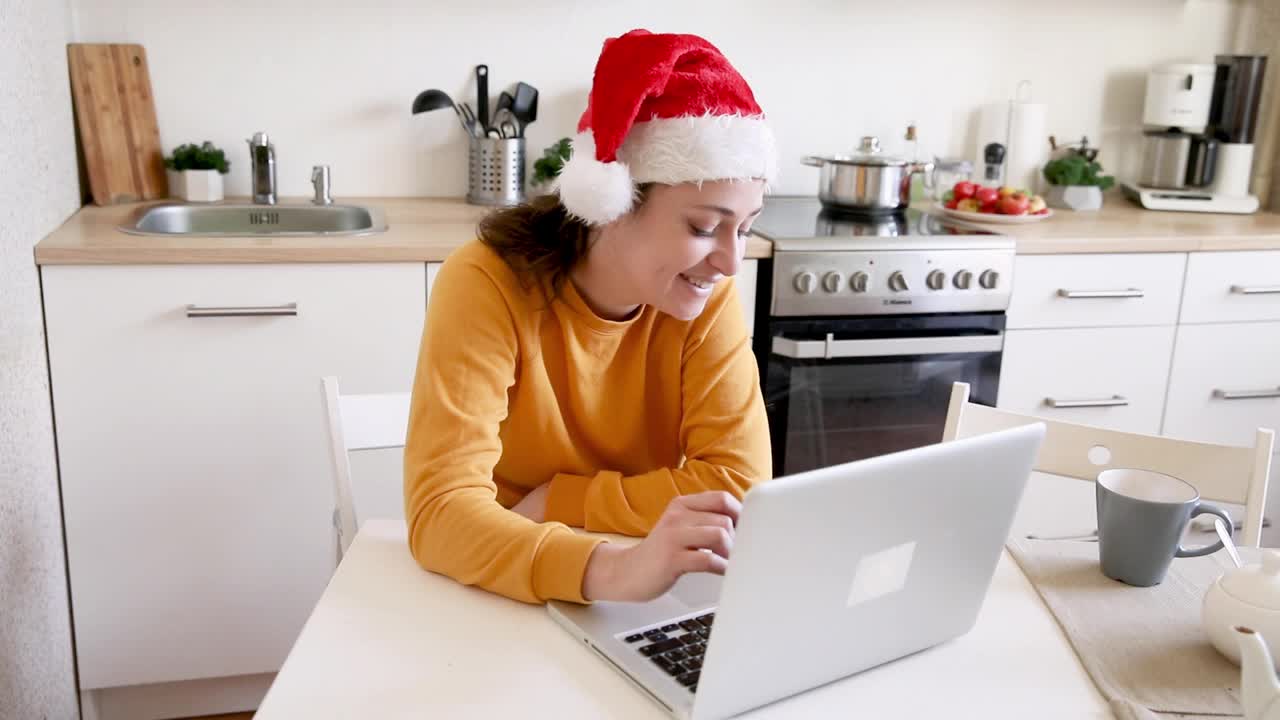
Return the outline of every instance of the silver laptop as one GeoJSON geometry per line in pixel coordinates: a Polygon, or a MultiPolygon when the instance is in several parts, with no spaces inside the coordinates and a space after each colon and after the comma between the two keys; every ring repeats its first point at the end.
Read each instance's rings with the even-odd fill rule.
{"type": "Polygon", "coordinates": [[[966,633],[976,621],[1044,435],[1044,424],[1034,424],[780,478],[753,487],[745,499],[726,576],[686,575],[666,595],[647,603],[548,603],[551,616],[676,718],[712,719],[731,716],[930,647],[966,633]]]}

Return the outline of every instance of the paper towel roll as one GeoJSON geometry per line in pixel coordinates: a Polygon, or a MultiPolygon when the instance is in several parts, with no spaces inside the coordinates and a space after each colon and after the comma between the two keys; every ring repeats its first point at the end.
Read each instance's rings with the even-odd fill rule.
{"type": "Polygon", "coordinates": [[[1041,170],[1049,155],[1046,130],[1047,104],[1016,101],[985,104],[980,111],[976,165],[979,182],[992,183],[983,178],[982,170],[985,166],[984,150],[987,144],[997,142],[1005,146],[1005,164],[1000,184],[1026,189],[1036,194],[1041,189],[1041,170]]]}

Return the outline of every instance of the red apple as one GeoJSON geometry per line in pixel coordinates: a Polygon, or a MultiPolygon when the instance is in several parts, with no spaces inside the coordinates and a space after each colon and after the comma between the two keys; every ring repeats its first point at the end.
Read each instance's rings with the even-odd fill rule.
{"type": "Polygon", "coordinates": [[[994,203],[998,200],[999,194],[997,189],[989,187],[979,187],[974,194],[974,197],[983,205],[994,203]]]}
{"type": "Polygon", "coordinates": [[[1026,195],[1022,193],[1015,193],[1000,198],[998,208],[999,214],[1010,215],[1022,215],[1028,212],[1030,204],[1030,198],[1026,195]]]}
{"type": "Polygon", "coordinates": [[[991,202],[980,205],[979,212],[983,213],[994,214],[997,212],[998,206],[998,202],[991,202]]]}
{"type": "Polygon", "coordinates": [[[957,209],[958,204],[960,201],[954,198],[945,203],[945,208],[954,210],[957,209]]]}
{"type": "Polygon", "coordinates": [[[955,200],[960,201],[973,197],[979,186],[973,182],[965,181],[959,181],[954,186],[952,190],[953,194],[955,200]]]}

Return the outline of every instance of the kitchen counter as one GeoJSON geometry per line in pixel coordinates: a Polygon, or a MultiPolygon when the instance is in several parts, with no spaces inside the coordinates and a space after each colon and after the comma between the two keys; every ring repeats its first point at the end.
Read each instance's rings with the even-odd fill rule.
{"type": "MultiPolygon", "coordinates": [[[[149,236],[127,234],[116,229],[136,208],[153,203],[139,203],[100,207],[86,205],[35,247],[36,264],[150,264],[359,262],[441,262],[455,249],[475,237],[476,223],[490,208],[471,205],[459,198],[339,198],[336,203],[374,206],[384,211],[389,229],[384,233],[361,236],[251,237],[149,236]]],[[[748,240],[747,258],[769,257],[772,244],[758,237],[748,240]]],[[[305,198],[286,198],[281,203],[307,203],[305,198]]]]}
{"type": "MultiPolygon", "coordinates": [[[[116,229],[139,204],[83,208],[35,247],[36,264],[138,264],[344,262],[438,262],[475,236],[475,225],[488,209],[470,205],[458,198],[343,198],[338,202],[371,205],[383,209],[390,228],[384,233],[369,236],[258,238],[244,237],[168,237],[129,235],[116,229]]],[[[1108,194],[1104,208],[1096,212],[1057,211],[1046,221],[1023,225],[989,225],[984,227],[1016,238],[1018,254],[1177,252],[1280,249],[1280,213],[1262,212],[1251,215],[1225,215],[1145,211],[1117,194],[1108,194]]],[[[772,253],[769,241],[751,237],[747,247],[747,258],[766,258],[772,253]]]]}

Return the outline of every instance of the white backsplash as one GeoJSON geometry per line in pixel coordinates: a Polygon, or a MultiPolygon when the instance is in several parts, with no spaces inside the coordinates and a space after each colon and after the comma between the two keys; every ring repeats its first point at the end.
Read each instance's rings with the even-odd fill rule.
{"type": "Polygon", "coordinates": [[[892,3],[851,0],[655,2],[372,0],[356,3],[327,0],[234,0],[217,5],[195,0],[70,0],[78,41],[142,43],[148,51],[163,146],[208,139],[227,147],[234,162],[226,191],[240,196],[249,192],[246,139],[256,130],[268,130],[277,146],[281,194],[307,195],[312,164],[331,164],[334,195],[461,195],[466,189],[466,139],[451,112],[412,116],[408,108],[417,91],[436,86],[461,99],[473,99],[472,67],[481,62],[490,65],[492,94],[521,79],[541,89],[540,120],[528,131],[531,160],[555,139],[571,133],[581,112],[601,39],[635,27],[702,34],[719,46],[748,79],[780,136],[780,193],[816,192],[816,171],[798,164],[804,154],[849,149],[863,134],[878,134],[895,150],[909,120],[918,124],[923,153],[972,154],[980,104],[1010,98],[1019,80],[1031,80],[1034,99],[1049,103],[1047,131],[1069,140],[1084,134],[1103,145],[1102,162],[1122,174],[1135,167],[1145,72],[1154,64],[1182,60],[1210,61],[1214,53],[1234,50],[1239,18],[1249,9],[1239,0],[921,1],[892,3]]]}

